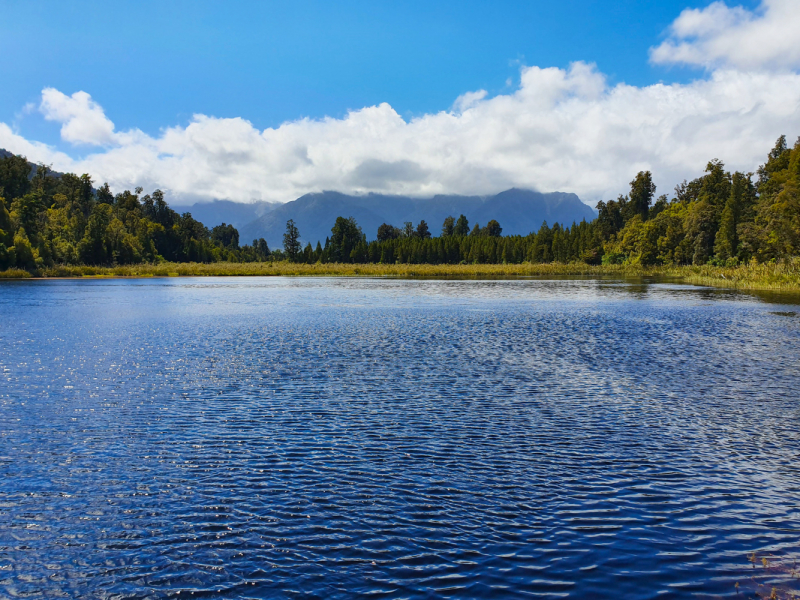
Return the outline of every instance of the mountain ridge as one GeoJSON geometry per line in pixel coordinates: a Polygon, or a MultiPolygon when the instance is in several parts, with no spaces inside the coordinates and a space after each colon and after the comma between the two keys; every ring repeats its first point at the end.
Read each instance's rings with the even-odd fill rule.
{"type": "Polygon", "coordinates": [[[525,235],[538,230],[545,220],[550,224],[557,222],[567,226],[585,219],[589,221],[596,217],[596,212],[573,193],[561,192],[542,193],[518,188],[512,188],[494,195],[483,196],[439,195],[423,198],[370,193],[356,196],[333,191],[306,194],[295,200],[275,207],[239,229],[241,240],[246,241],[263,237],[271,247],[280,247],[287,220],[293,219],[299,230],[301,242],[315,245],[317,241],[324,243],[337,217],[353,217],[361,227],[368,240],[374,240],[379,226],[385,222],[400,228],[407,220],[415,224],[424,219],[433,235],[438,235],[442,223],[447,216],[456,217],[463,213],[473,226],[477,223],[484,225],[493,218],[501,224],[504,235],[525,235]]]}
{"type": "Polygon", "coordinates": [[[197,203],[190,205],[173,205],[174,210],[180,213],[189,212],[193,218],[210,228],[223,223],[229,224],[239,229],[247,225],[280,205],[281,204],[262,201],[247,203],[242,203],[229,200],[215,200],[210,202],[197,203]]]}
{"type": "MultiPolygon", "coordinates": [[[[174,205],[177,212],[190,212],[194,218],[210,228],[225,222],[239,229],[241,243],[245,244],[255,239],[264,238],[272,248],[281,248],[286,221],[293,218],[299,230],[302,244],[322,242],[331,234],[331,229],[337,217],[354,217],[369,240],[375,240],[379,226],[384,222],[399,227],[409,220],[415,225],[422,220],[426,221],[432,234],[438,236],[442,222],[448,216],[456,217],[463,213],[473,227],[476,223],[484,225],[491,219],[499,221],[505,235],[525,235],[537,230],[545,220],[551,225],[556,222],[567,226],[584,219],[588,221],[596,218],[596,211],[582,202],[576,194],[565,192],[544,193],[526,189],[512,188],[493,195],[449,195],[441,194],[423,198],[377,193],[355,195],[332,191],[309,193],[284,204],[265,202],[241,203],[229,200],[216,200],[188,205],[174,205]]],[[[29,161],[31,178],[35,173],[38,165],[29,161]]],[[[11,156],[11,152],[0,148],[0,158],[11,156]]],[[[49,176],[60,177],[64,174],[51,171],[49,176]]]]}

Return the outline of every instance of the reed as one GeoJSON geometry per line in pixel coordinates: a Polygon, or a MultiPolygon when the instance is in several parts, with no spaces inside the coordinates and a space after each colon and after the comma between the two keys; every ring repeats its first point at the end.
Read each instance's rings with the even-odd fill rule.
{"type": "Polygon", "coordinates": [[[42,268],[31,272],[15,269],[0,272],[0,278],[144,277],[191,276],[322,276],[420,278],[512,278],[517,277],[566,278],[570,277],[609,278],[651,278],[659,280],[738,289],[800,292],[800,259],[776,263],[739,265],[735,267],[699,266],[671,266],[647,267],[632,265],[591,265],[577,263],[465,264],[346,264],[328,263],[305,264],[285,262],[219,263],[163,263],[116,266],[58,266],[42,268]]]}
{"type": "Polygon", "coordinates": [[[800,577],[795,556],[781,556],[768,553],[759,557],[754,552],[746,558],[753,565],[750,573],[743,571],[741,580],[735,583],[734,588],[737,596],[741,593],[743,598],[769,598],[773,600],[797,600],[800,596],[800,577]]]}

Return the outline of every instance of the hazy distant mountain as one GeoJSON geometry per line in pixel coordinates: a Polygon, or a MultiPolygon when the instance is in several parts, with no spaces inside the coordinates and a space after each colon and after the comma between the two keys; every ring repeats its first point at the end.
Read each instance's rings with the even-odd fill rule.
{"type": "Polygon", "coordinates": [[[482,226],[494,218],[503,226],[503,235],[526,234],[539,229],[543,221],[566,224],[595,219],[596,212],[572,193],[542,193],[520,189],[511,189],[489,197],[442,195],[431,198],[414,198],[373,194],[353,196],[335,192],[313,193],[274,208],[248,224],[238,228],[242,242],[247,243],[256,238],[264,237],[272,248],[281,247],[286,221],[292,218],[298,227],[303,243],[310,242],[314,245],[328,237],[337,216],[354,217],[370,241],[375,239],[378,227],[385,222],[401,227],[405,221],[412,221],[415,225],[422,219],[426,220],[433,235],[438,235],[445,218],[450,215],[456,218],[462,213],[468,218],[471,228],[477,222],[482,226]]]}
{"type": "MultiPolygon", "coordinates": [[[[445,217],[465,214],[472,228],[477,222],[482,226],[492,219],[496,219],[502,226],[504,235],[524,235],[538,230],[543,221],[566,224],[594,219],[597,213],[574,194],[561,192],[543,193],[513,188],[492,196],[437,195],[431,198],[416,198],[377,194],[357,196],[333,192],[311,193],[284,204],[264,202],[244,203],[223,200],[172,207],[179,213],[190,212],[194,218],[210,228],[225,222],[237,228],[240,233],[240,243],[249,244],[252,240],[263,237],[273,249],[281,247],[286,221],[293,218],[298,228],[303,242],[324,242],[338,216],[354,217],[370,241],[375,239],[378,227],[385,222],[400,227],[408,220],[416,224],[422,219],[426,220],[433,235],[439,235],[445,217]]],[[[12,154],[0,148],[0,159],[12,154]]],[[[37,166],[31,163],[31,177],[35,172],[37,166]]],[[[60,177],[60,173],[51,172],[51,176],[60,177]]]]}
{"type": "MultiPolygon", "coordinates": [[[[207,227],[211,228],[224,222],[240,229],[272,210],[281,204],[261,201],[252,203],[240,203],[224,200],[216,200],[211,202],[198,203],[188,206],[173,206],[173,209],[180,213],[190,212],[193,218],[201,222],[207,227]]],[[[241,243],[250,243],[253,239],[242,238],[241,243]]]]}

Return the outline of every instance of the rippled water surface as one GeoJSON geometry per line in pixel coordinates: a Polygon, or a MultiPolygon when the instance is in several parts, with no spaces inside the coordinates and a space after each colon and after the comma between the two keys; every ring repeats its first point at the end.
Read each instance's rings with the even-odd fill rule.
{"type": "Polygon", "coordinates": [[[764,549],[783,555],[800,554],[800,308],[726,291],[666,285],[587,281],[424,281],[256,278],[1,282],[0,295],[0,597],[431,598],[735,596],[733,583],[748,574],[745,552],[764,549]]]}

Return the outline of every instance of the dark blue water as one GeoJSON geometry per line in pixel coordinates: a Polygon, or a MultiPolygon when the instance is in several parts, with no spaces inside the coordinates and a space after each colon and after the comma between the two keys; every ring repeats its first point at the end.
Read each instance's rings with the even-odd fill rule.
{"type": "Polygon", "coordinates": [[[100,598],[406,598],[651,597],[735,596],[734,582],[750,575],[745,553],[755,550],[790,556],[800,554],[800,324],[797,306],[778,305],[733,292],[676,286],[586,281],[411,281],[256,278],[2,282],[0,291],[0,596],[100,598]]]}

